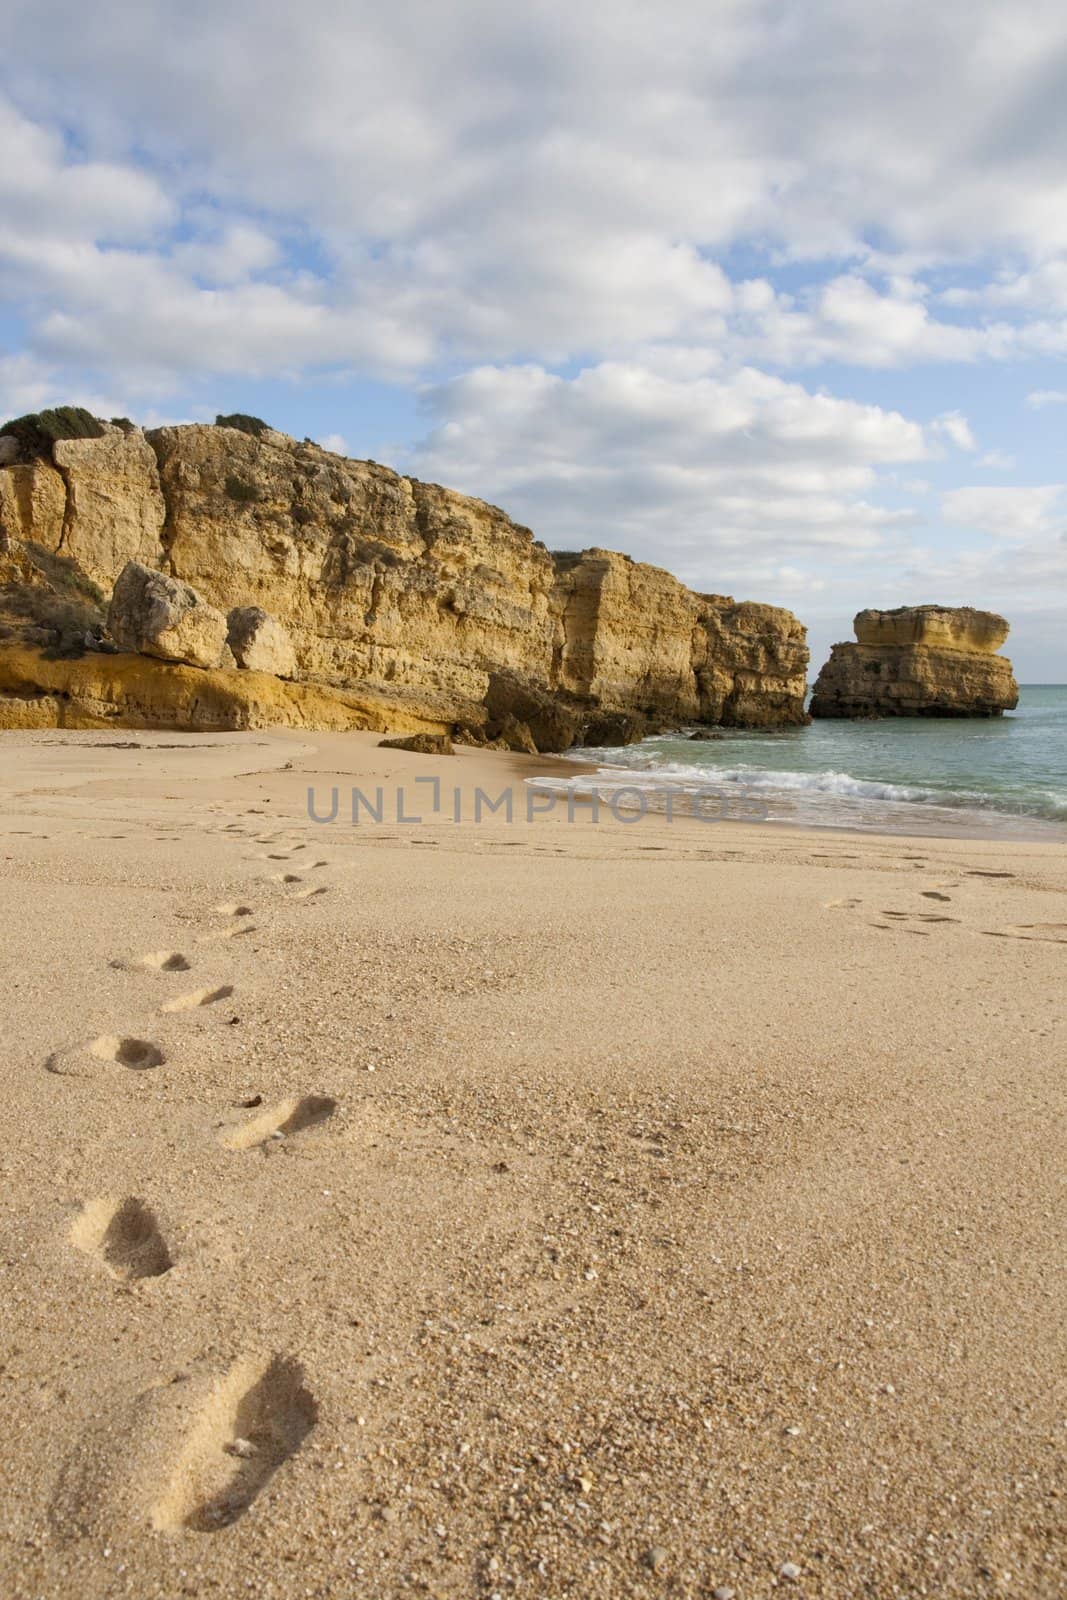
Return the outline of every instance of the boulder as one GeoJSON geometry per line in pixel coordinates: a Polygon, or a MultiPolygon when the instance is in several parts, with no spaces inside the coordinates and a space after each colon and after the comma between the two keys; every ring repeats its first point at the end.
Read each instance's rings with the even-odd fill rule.
{"type": "Polygon", "coordinates": [[[419,733],[410,736],[384,739],[379,741],[379,747],[407,751],[427,755],[454,755],[452,743],[447,734],[419,733]]]}
{"type": "Polygon", "coordinates": [[[292,641],[286,629],[271,614],[256,606],[234,608],[229,612],[227,642],[239,668],[265,672],[291,680],[297,676],[297,661],[292,641]]]}
{"type": "Polygon", "coordinates": [[[108,629],[114,642],[125,650],[205,669],[233,663],[227,645],[227,622],[222,613],[205,602],[190,585],[130,560],[123,569],[115,585],[108,613],[108,629]]]}
{"type": "Polygon", "coordinates": [[[1007,636],[1010,625],[997,614],[962,608],[929,605],[884,611],[861,611],[854,620],[858,643],[836,643],[817,679],[810,708],[813,717],[867,719],[894,716],[972,717],[998,715],[1017,706],[1018,689],[1009,659],[994,653],[1007,636]]]}

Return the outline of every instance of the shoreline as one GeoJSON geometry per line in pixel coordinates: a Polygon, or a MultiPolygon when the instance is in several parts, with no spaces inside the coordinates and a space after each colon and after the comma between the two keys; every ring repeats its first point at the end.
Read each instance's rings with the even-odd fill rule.
{"type": "MultiPolygon", "coordinates": [[[[488,750],[484,747],[457,745],[453,757],[416,756],[408,752],[382,750],[380,759],[369,755],[388,732],[309,732],[298,728],[190,733],[156,730],[101,729],[87,730],[38,729],[0,731],[0,760],[19,743],[29,749],[50,747],[70,752],[99,750],[130,751],[195,751],[229,749],[235,752],[251,748],[269,749],[275,744],[299,755],[321,749],[344,757],[336,775],[357,777],[373,771],[395,786],[388,793],[395,814],[381,826],[411,826],[395,817],[396,790],[436,774],[445,786],[452,772],[462,780],[464,823],[469,822],[474,788],[505,774],[523,787],[548,780],[594,777],[606,769],[585,752],[579,757],[488,750]]],[[[840,821],[822,824],[778,815],[757,820],[724,816],[696,821],[676,812],[672,821],[650,808],[642,813],[639,824],[630,814],[635,807],[619,807],[628,815],[625,823],[615,821],[606,795],[602,797],[601,824],[627,828],[648,824],[674,828],[687,821],[701,836],[711,830],[754,830],[760,834],[809,835],[817,839],[831,835],[889,845],[904,840],[956,841],[990,845],[1039,845],[1054,851],[1067,846],[1067,824],[974,808],[977,815],[994,815],[1013,825],[1003,831],[970,831],[965,824],[945,823],[938,832],[922,828],[922,811],[952,809],[958,816],[964,808],[941,808],[921,802],[898,802],[914,809],[916,826],[898,829],[856,826],[840,821]]],[[[65,773],[66,757],[47,764],[48,780],[75,789],[81,781],[77,771],[65,773]]],[[[634,773],[654,781],[657,769],[606,768],[614,779],[634,773]]],[[[575,806],[589,808],[588,796],[575,795],[575,806]]],[[[526,826],[551,821],[551,815],[538,815],[526,826]]],[[[714,790],[715,769],[708,768],[708,788],[714,790]]],[[[432,819],[436,826],[448,825],[448,816],[432,819]]],[[[662,787],[672,787],[668,776],[662,787]]]]}

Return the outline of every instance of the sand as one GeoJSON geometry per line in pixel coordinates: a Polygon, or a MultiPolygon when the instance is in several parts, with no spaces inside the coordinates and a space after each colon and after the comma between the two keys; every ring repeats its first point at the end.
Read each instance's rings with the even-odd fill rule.
{"type": "Polygon", "coordinates": [[[8,1600],[65,1596],[694,1596],[1059,1596],[1065,1592],[1061,1462],[1064,1439],[1063,1169],[1067,858],[1049,844],[877,838],[753,825],[537,819],[350,826],[348,792],[439,774],[447,787],[518,785],[546,762],[472,751],[436,760],[378,748],[369,736],[9,733],[0,739],[4,1037],[0,1273],[0,1593],[8,1600]],[[308,821],[307,785],[343,798],[337,824],[308,821]]]}

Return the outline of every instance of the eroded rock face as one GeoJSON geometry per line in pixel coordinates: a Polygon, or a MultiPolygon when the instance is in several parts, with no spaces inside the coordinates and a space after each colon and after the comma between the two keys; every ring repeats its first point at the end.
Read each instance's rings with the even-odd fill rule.
{"type": "MultiPolygon", "coordinates": [[[[200,425],[131,433],[109,427],[101,439],[69,440],[55,446],[57,466],[41,463],[40,483],[55,489],[46,506],[42,487],[28,515],[18,511],[16,539],[48,530],[59,541],[107,589],[130,560],[190,586],[218,612],[267,613],[289,637],[292,659],[264,625],[255,631],[252,660],[308,682],[380,693],[415,716],[464,726],[483,737],[552,750],[592,736],[620,742],[650,723],[695,720],[739,726],[802,722],[807,658],[802,625],[786,610],[694,594],[661,570],[600,549],[556,559],[525,529],[489,504],[399,475],[372,462],[350,461],[268,429],[258,436],[232,428],[200,425]]],[[[0,508],[27,496],[0,468],[0,508]]]]}
{"type": "Polygon", "coordinates": [[[920,645],[936,649],[956,649],[982,654],[995,652],[1007,639],[1010,625],[1002,616],[968,607],[954,608],[926,605],[915,607],[902,607],[887,611],[863,610],[853,619],[857,641],[862,645],[920,645]]]}
{"type": "Polygon", "coordinates": [[[1009,659],[993,653],[1006,638],[1010,627],[1003,617],[971,609],[926,606],[859,613],[854,623],[859,643],[836,643],[817,680],[810,708],[815,718],[857,718],[893,716],[993,716],[1016,707],[1019,692],[1009,659]]]}
{"type": "MultiPolygon", "coordinates": [[[[16,543],[35,543],[51,553],[59,551],[62,545],[66,504],[66,489],[62,476],[54,467],[40,460],[24,463],[13,463],[0,472],[0,546],[10,546],[16,543]]],[[[0,443],[14,443],[13,439],[0,439],[0,443]]]]}
{"type": "Polygon", "coordinates": [[[194,668],[138,654],[87,654],[75,659],[58,659],[55,655],[8,641],[0,650],[0,728],[65,727],[75,729],[114,727],[198,732],[286,727],[313,730],[425,730],[441,734],[448,725],[416,714],[388,696],[361,690],[342,690],[289,682],[259,672],[194,668]]]}
{"type": "Polygon", "coordinates": [[[277,676],[291,679],[297,676],[296,655],[287,630],[272,616],[258,607],[240,607],[229,611],[227,641],[239,668],[272,673],[277,676]]]}
{"type": "Polygon", "coordinates": [[[691,592],[667,572],[610,551],[594,549],[568,560],[558,575],[557,598],[563,617],[563,642],[559,668],[560,685],[571,692],[593,697],[606,708],[638,711],[650,720],[685,719],[734,726],[755,726],[802,722],[808,659],[805,628],[784,609],[691,592]]]}
{"type": "Polygon", "coordinates": [[[106,425],[103,438],[58,440],[52,449],[55,466],[65,484],[66,502],[61,553],[75,560],[106,592],[129,560],[157,569],[164,563],[161,535],[166,514],[154,454],[141,430],[106,425]]]}
{"type": "Polygon", "coordinates": [[[108,632],[121,649],[202,668],[212,668],[234,664],[227,646],[227,620],[217,609],[205,602],[190,585],[131,561],[127,563],[116,581],[108,613],[108,632]]]}

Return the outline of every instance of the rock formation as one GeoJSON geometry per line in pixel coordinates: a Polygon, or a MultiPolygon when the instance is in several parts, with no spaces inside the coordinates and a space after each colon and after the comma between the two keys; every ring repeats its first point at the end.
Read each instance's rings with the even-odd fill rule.
{"type": "Polygon", "coordinates": [[[227,619],[215,608],[205,603],[190,585],[130,560],[123,568],[115,584],[108,614],[108,632],[121,649],[197,667],[212,668],[234,664],[227,647],[227,619]]]}
{"type": "Polygon", "coordinates": [[[235,608],[229,612],[227,642],[239,668],[268,672],[280,677],[291,679],[297,677],[297,665],[295,652],[287,630],[274,618],[259,607],[252,606],[235,608]]]}
{"type": "Polygon", "coordinates": [[[453,755],[454,751],[451,740],[447,735],[423,733],[413,735],[379,740],[379,747],[406,751],[412,753],[431,755],[453,755]]]}
{"type": "Polygon", "coordinates": [[[1009,624],[999,615],[972,609],[928,605],[884,611],[864,610],[853,620],[858,643],[836,643],[816,682],[811,705],[813,718],[848,718],[898,716],[994,716],[1017,706],[1018,690],[1009,660],[994,653],[1008,636],[1009,624]]]}
{"type": "MultiPolygon", "coordinates": [[[[238,661],[373,705],[393,704],[397,730],[465,729],[465,737],[504,741],[516,748],[561,749],[580,741],[620,742],[651,726],[687,721],[742,726],[802,723],[807,660],[804,628],[787,610],[694,593],[662,570],[599,548],[557,557],[497,508],[368,462],[350,461],[243,418],[227,419],[236,426],[183,426],[150,431],[86,420],[75,438],[55,437],[63,418],[45,438],[30,418],[16,425],[17,458],[0,467],[0,550],[37,547],[65,558],[107,593],[130,561],[190,587],[216,613],[265,616],[248,634],[230,628],[238,661]]],[[[143,649],[142,637],[119,626],[123,648],[143,649]]]]}

